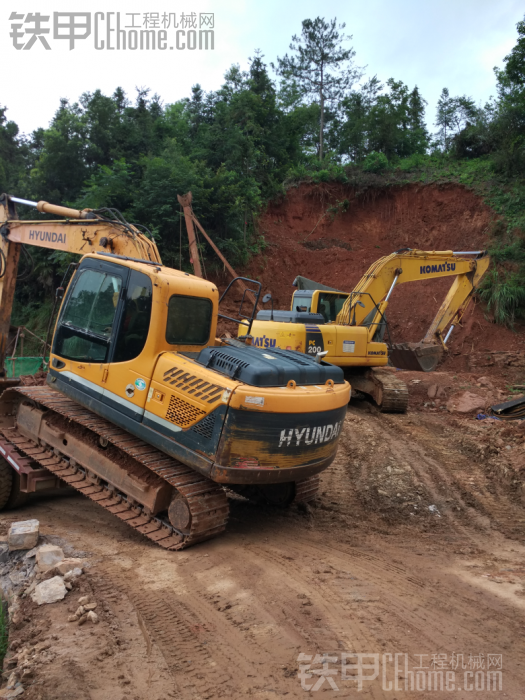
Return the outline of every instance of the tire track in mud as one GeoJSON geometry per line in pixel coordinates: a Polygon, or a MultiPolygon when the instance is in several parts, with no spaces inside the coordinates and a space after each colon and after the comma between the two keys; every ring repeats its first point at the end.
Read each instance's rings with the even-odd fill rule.
{"type": "MultiPolygon", "coordinates": [[[[378,455],[377,445],[388,445],[388,457],[401,464],[409,464],[414,489],[423,487],[429,502],[439,505],[440,512],[454,532],[479,546],[483,546],[483,536],[472,527],[471,516],[477,513],[479,528],[487,530],[489,522],[483,524],[482,517],[490,519],[490,528],[495,528],[507,536],[525,540],[525,515],[523,507],[512,502],[507,493],[491,489],[482,464],[478,460],[466,457],[455,444],[461,435],[459,431],[443,425],[440,416],[395,416],[357,411],[346,421],[335,469],[343,465],[348,475],[348,482],[355,484],[353,498],[346,498],[347,505],[353,505],[365,515],[367,511],[359,494],[368,493],[387,458],[384,453],[378,455]],[[360,436],[356,441],[355,432],[360,436]]],[[[324,478],[334,481],[329,471],[324,478]]]]}
{"type": "MultiPolygon", "coordinates": [[[[298,639],[291,639],[280,627],[280,620],[276,619],[274,606],[260,594],[246,596],[246,590],[242,590],[242,606],[235,599],[235,591],[221,596],[209,591],[210,585],[200,583],[203,573],[191,575],[191,592],[175,596],[172,589],[152,590],[130,581],[123,582],[122,572],[116,565],[103,564],[104,573],[114,581],[122,595],[126,595],[136,610],[152,642],[157,645],[165,659],[182,698],[200,698],[223,697],[244,699],[248,695],[267,692],[289,694],[300,688],[295,671],[295,660],[297,656],[298,639]],[[263,637],[253,636],[254,630],[262,629],[271,632],[263,637]],[[283,662],[276,664],[276,657],[283,662]]],[[[246,565],[246,557],[242,556],[240,561],[230,558],[241,568],[246,565]]]]}
{"type": "MultiPolygon", "coordinates": [[[[468,458],[457,445],[460,434],[458,430],[449,428],[440,435],[435,435],[438,427],[433,419],[425,417],[418,426],[417,435],[418,451],[426,451],[426,460],[431,468],[429,475],[436,483],[440,478],[447,487],[447,495],[451,496],[467,511],[472,508],[490,519],[492,527],[495,527],[508,537],[525,539],[525,526],[516,523],[525,523],[523,507],[512,502],[508,493],[497,491],[492,493],[483,465],[478,458],[468,458]],[[456,449],[450,449],[451,443],[456,449]]],[[[452,515],[449,510],[447,517],[452,518],[455,527],[479,543],[481,538],[469,528],[465,527],[464,518],[452,515]]],[[[437,493],[437,484],[433,483],[436,497],[443,499],[443,493],[437,493]]],[[[390,429],[397,428],[390,419],[387,423],[390,429]]],[[[468,435],[462,439],[472,440],[472,436],[468,435]]]]}
{"type": "Polygon", "coordinates": [[[117,566],[105,563],[100,567],[103,572],[112,582],[108,590],[115,589],[127,597],[135,609],[152,642],[159,648],[174,679],[178,694],[184,698],[202,698],[206,700],[213,697],[231,696],[232,675],[215,661],[212,650],[208,649],[206,642],[202,642],[199,631],[204,628],[192,620],[188,620],[183,606],[171,592],[163,594],[157,591],[134,586],[132,581],[123,581],[122,571],[117,566]]]}
{"type": "MultiPolygon", "coordinates": [[[[461,648],[476,654],[482,649],[492,649],[497,635],[500,644],[504,645],[507,661],[520,662],[525,652],[525,641],[523,637],[523,623],[496,598],[488,612],[486,602],[481,616],[478,597],[467,590],[469,585],[457,585],[457,579],[453,580],[446,591],[445,582],[429,580],[425,585],[420,578],[407,587],[404,583],[410,579],[407,569],[404,577],[402,567],[392,567],[379,557],[338,545],[337,549],[294,537],[296,547],[303,545],[308,552],[316,549],[335,564],[341,560],[348,567],[348,560],[363,559],[352,567],[359,580],[368,580],[380,604],[375,606],[359,605],[353,609],[362,616],[360,621],[370,634],[357,636],[352,641],[352,650],[366,652],[402,652],[414,656],[422,653],[429,655],[445,651],[451,652],[461,648]],[[388,571],[388,575],[397,577],[397,581],[383,575],[384,571],[388,571]],[[512,649],[507,642],[509,636],[514,639],[512,649]],[[408,595],[416,600],[403,601],[408,595]],[[389,629],[398,635],[389,637],[389,629]],[[370,576],[371,570],[376,569],[375,576],[370,576]],[[386,646],[386,639],[392,646],[386,646]]],[[[331,585],[324,582],[318,588],[324,602],[338,600],[342,614],[349,619],[345,631],[355,632],[356,626],[349,618],[348,605],[344,605],[345,597],[331,585]]],[[[300,567],[296,566],[298,581],[304,581],[300,567]]],[[[390,557],[396,555],[389,550],[390,557]]]]}

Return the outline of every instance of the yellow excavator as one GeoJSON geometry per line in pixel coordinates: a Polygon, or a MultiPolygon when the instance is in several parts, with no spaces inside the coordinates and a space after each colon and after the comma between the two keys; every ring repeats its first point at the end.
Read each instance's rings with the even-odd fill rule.
{"type": "MultiPolygon", "coordinates": [[[[405,383],[392,372],[381,370],[389,363],[398,368],[423,371],[434,370],[442,356],[453,328],[459,323],[490,262],[489,256],[483,251],[466,252],[413,250],[406,248],[378,260],[370,267],[351,293],[345,293],[297,276],[294,284],[297,288],[292,297],[291,310],[284,311],[260,310],[251,327],[254,345],[273,351],[278,348],[295,351],[322,358],[344,369],[346,378],[350,381],[354,390],[370,395],[384,412],[405,412],[408,405],[408,391],[405,383]],[[398,284],[442,277],[455,277],[449,291],[422,341],[418,343],[387,344],[384,337],[388,329],[386,313],[392,292],[398,284]]],[[[240,334],[248,331],[245,322],[240,322],[240,334]]],[[[263,302],[271,301],[271,295],[265,295],[263,302]]]]}
{"type": "Polygon", "coordinates": [[[77,210],[5,195],[0,196],[0,368],[3,368],[21,244],[27,244],[84,255],[79,263],[70,264],[69,279],[58,291],[60,306],[52,342],[46,386],[13,386],[17,380],[0,378],[0,509],[18,504],[26,494],[67,483],[160,545],[173,551],[213,537],[226,529],[228,502],[224,488],[256,491],[273,504],[305,503],[315,497],[321,472],[333,462],[351,391],[341,369],[318,358],[253,346],[250,330],[262,286],[248,278],[241,281],[256,300],[251,313],[241,304],[239,313],[247,325],[244,339],[216,339],[220,297],[215,284],[163,265],[154,241],[115,210],[77,210]],[[62,219],[18,220],[16,205],[29,206],[62,219]]]}

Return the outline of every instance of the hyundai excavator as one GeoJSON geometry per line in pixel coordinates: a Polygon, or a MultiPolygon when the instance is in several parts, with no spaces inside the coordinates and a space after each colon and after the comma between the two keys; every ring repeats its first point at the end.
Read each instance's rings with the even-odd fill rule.
{"type": "MultiPolygon", "coordinates": [[[[301,277],[296,278],[295,285],[299,288],[293,294],[290,311],[260,310],[251,327],[255,345],[273,351],[278,348],[319,356],[343,369],[354,390],[370,395],[384,412],[405,412],[408,405],[408,390],[406,384],[392,372],[382,370],[389,362],[397,368],[424,371],[434,370],[442,356],[453,328],[459,323],[490,262],[489,256],[483,251],[465,252],[413,250],[406,248],[379,259],[370,267],[351,293],[346,293],[321,285],[301,277]],[[398,284],[442,277],[455,277],[449,291],[422,341],[418,343],[386,344],[384,335],[388,328],[386,312],[392,292],[398,284]]],[[[243,320],[239,327],[241,334],[247,330],[243,320]]]]}
{"type": "Polygon", "coordinates": [[[241,304],[239,312],[248,325],[244,339],[216,339],[220,300],[216,284],[163,265],[155,242],[115,210],[78,210],[4,195],[0,199],[0,366],[3,370],[20,248],[24,244],[81,254],[81,262],[70,265],[70,280],[59,289],[60,305],[51,346],[46,386],[14,386],[16,380],[0,378],[0,508],[14,507],[26,494],[68,484],[165,549],[178,550],[218,535],[225,529],[228,517],[227,488],[232,490],[255,489],[271,502],[282,506],[315,498],[320,474],[334,459],[351,391],[340,368],[301,353],[261,349],[252,344],[250,330],[261,289],[257,281],[242,279],[256,300],[250,315],[241,304]],[[18,220],[16,205],[33,207],[59,219],[18,220]]]}

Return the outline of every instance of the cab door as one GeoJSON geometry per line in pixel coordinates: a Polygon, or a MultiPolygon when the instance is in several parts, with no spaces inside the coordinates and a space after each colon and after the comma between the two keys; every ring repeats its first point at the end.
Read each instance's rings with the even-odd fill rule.
{"type": "Polygon", "coordinates": [[[143,416],[152,376],[154,359],[146,348],[151,322],[153,286],[149,276],[132,268],[129,272],[127,284],[122,294],[122,309],[109,357],[109,364],[105,367],[102,379],[104,403],[133,420],[141,421],[143,416]]]}
{"type": "Polygon", "coordinates": [[[129,270],[124,267],[106,261],[89,258],[83,262],[77,271],[62,308],[53,342],[53,359],[50,370],[57,380],[65,386],[66,394],[68,387],[74,392],[93,399],[102,400],[104,391],[104,378],[107,373],[112,346],[121,313],[121,296],[126,284],[129,270]]]}

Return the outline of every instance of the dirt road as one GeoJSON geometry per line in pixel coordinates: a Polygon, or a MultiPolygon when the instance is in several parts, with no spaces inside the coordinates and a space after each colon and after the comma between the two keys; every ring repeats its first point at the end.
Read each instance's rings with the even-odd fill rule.
{"type": "Polygon", "coordinates": [[[498,425],[426,411],[412,411],[403,416],[383,416],[367,403],[354,403],[349,410],[337,462],[322,478],[322,495],[313,508],[280,511],[235,500],[227,535],[181,553],[167,553],[144,539],[91,502],[76,496],[36,501],[2,521],[38,517],[43,533],[69,543],[71,552],[88,554],[93,564],[78,593],[90,592],[99,602],[101,625],[92,628],[67,625],[68,601],[38,609],[17,634],[28,639],[52,639],[49,657],[23,696],[29,699],[162,700],[169,698],[301,698],[318,694],[346,698],[524,698],[525,681],[525,508],[511,468],[511,452],[522,449],[523,432],[498,425]],[[490,444],[503,443],[496,450],[484,449],[486,432],[508,430],[502,439],[491,433],[490,444]],[[325,677],[310,671],[323,669],[319,655],[325,654],[325,677]]]}

